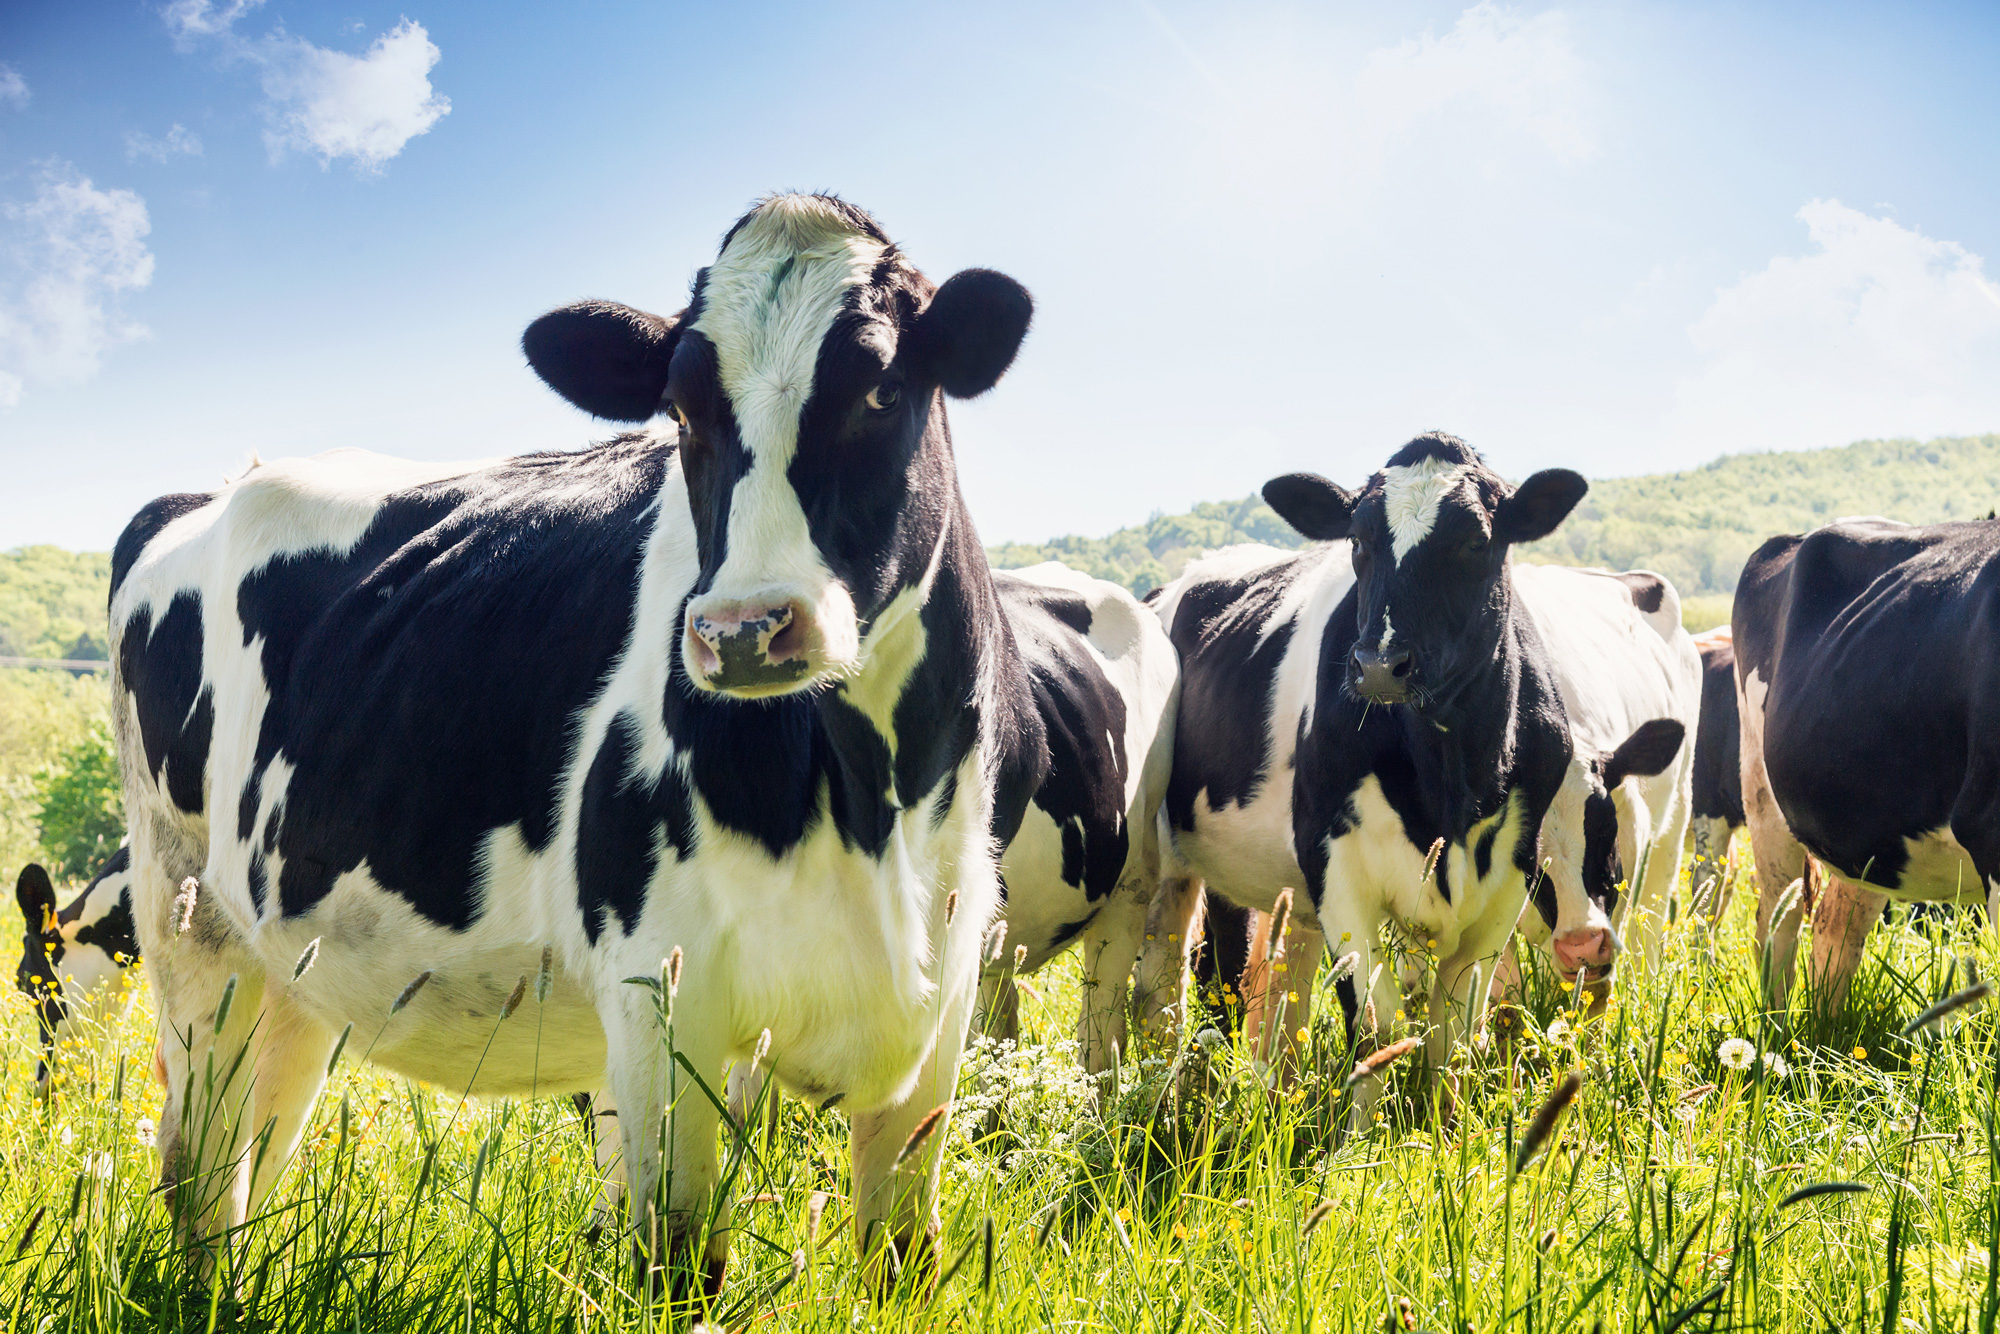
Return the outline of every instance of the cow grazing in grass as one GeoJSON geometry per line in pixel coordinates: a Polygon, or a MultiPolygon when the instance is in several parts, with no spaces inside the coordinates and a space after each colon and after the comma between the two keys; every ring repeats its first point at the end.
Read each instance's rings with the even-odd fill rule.
{"type": "Polygon", "coordinates": [[[942,399],[986,392],[1011,363],[1031,316],[1027,292],[1002,274],[971,269],[934,288],[865,212],[827,196],[769,198],[734,225],[677,316],[590,301],[545,315],[523,337],[529,363],[558,393],[599,418],[664,424],[587,450],[454,465],[403,463],[353,451],[263,466],[215,494],[165,497],[140,512],[116,547],[111,608],[118,726],[125,765],[138,933],[159,1002],[169,1091],[159,1136],[166,1180],[202,1185],[220,1164],[222,1190],[182,1192],[182,1222],[208,1236],[252,1210],[290,1155],[345,1024],[376,1062],[452,1090],[513,1095],[590,1089],[614,1102],[639,1234],[712,1292],[726,1267],[729,1204],[718,1177],[717,1108],[704,1091],[758,1049],[787,1086],[851,1112],[855,1232],[877,1274],[931,1254],[941,1132],[910,1142],[950,1100],[999,890],[996,857],[1041,780],[1042,722],[958,485],[942,399]],[[214,1048],[222,1072],[245,1042],[251,1053],[207,1119],[187,1101],[214,1048]],[[540,1013],[502,1017],[540,975],[553,960],[540,1013]],[[672,1173],[659,1215],[662,1114],[672,1101],[672,1173]],[[671,991],[672,1058],[659,1017],[671,991]]]}
{"type": "Polygon", "coordinates": [[[1715,883],[1707,892],[1706,913],[1716,918],[1727,905],[1733,860],[1730,843],[1734,834],[1745,822],[1740,766],[1740,735],[1734,646],[1729,625],[1722,625],[1694,638],[1702,663],[1702,689],[1699,722],[1696,735],[1692,797],[1694,850],[1693,882],[1698,892],[1711,877],[1715,883]]]}
{"type": "MultiPolygon", "coordinates": [[[[1095,1074],[1112,1066],[1129,1044],[1128,1012],[1152,1027],[1180,1013],[1183,967],[1176,951],[1153,951],[1157,964],[1133,981],[1160,875],[1158,808],[1168,782],[1178,687],[1177,657],[1160,621],[1122,587],[1049,563],[995,575],[1000,600],[1029,677],[1047,748],[1046,775],[1002,859],[1006,927],[982,985],[982,1026],[994,1037],[1012,1038],[1016,1031],[1015,971],[1032,973],[1081,940],[1084,950],[1084,988],[1077,1038],[1084,1067],[1095,1074]]],[[[1183,926],[1154,921],[1155,935],[1181,935],[1183,926]]]]}
{"type": "Polygon", "coordinates": [[[34,1000],[42,1053],[37,1069],[37,1085],[45,1087],[61,1043],[115,1015],[129,1001],[128,970],[138,960],[139,948],[134,930],[130,850],[120,846],[69,904],[58,908],[56,889],[45,867],[28,864],[17,879],[17,900],[24,919],[24,953],[16,975],[19,988],[34,1000]]]}
{"type": "MultiPolygon", "coordinates": [[[[1582,477],[1558,469],[1511,488],[1458,439],[1432,434],[1403,446],[1357,495],[1310,474],[1279,478],[1264,489],[1275,510],[1315,544],[1296,554],[1260,547],[1231,548],[1194,564],[1155,603],[1182,658],[1182,693],[1166,812],[1186,874],[1242,906],[1269,912],[1284,886],[1304,889],[1293,915],[1318,931],[1289,957],[1289,975],[1306,997],[1320,937],[1359,961],[1336,985],[1353,1042],[1380,1038],[1399,1007],[1394,968],[1375,969],[1375,933],[1383,919],[1439,957],[1430,1051],[1440,1060],[1463,1024],[1478,1021],[1493,963],[1518,919],[1537,862],[1541,820],[1560,789],[1573,749],[1556,679],[1537,626],[1515,598],[1508,548],[1549,534],[1586,490],[1582,477]]],[[[1366,1092],[1355,1102],[1357,1120],[1368,1114],[1366,1092]]]]}
{"type": "Polygon", "coordinates": [[[1867,934],[1889,900],[1989,905],[2000,887],[2000,525],[1976,521],[1920,527],[1870,518],[1839,521],[1802,536],[1772,537],[1752,555],[1739,582],[1732,617],[1741,720],[1742,791],[1760,887],[1758,926],[1776,1002],[1787,997],[1795,969],[1799,926],[1809,912],[1814,922],[1810,978],[1819,1004],[1831,1010],[1843,1001],[1867,934]],[[1804,881],[1799,900],[1786,903],[1794,880],[1804,881]],[[1807,875],[1807,853],[1825,874],[1807,875]]]}

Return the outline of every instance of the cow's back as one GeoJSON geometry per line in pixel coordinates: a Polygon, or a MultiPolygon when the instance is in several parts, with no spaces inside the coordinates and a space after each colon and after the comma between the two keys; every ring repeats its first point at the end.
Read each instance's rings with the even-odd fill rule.
{"type": "Polygon", "coordinates": [[[304,913],[364,859],[374,880],[438,925],[464,928],[478,911],[476,885],[489,831],[511,825],[531,852],[548,846],[577,713],[589,703],[630,631],[649,514],[673,456],[670,444],[634,435],[591,449],[473,465],[410,464],[353,450],[258,467],[197,505],[177,496],[141,512],[122,542],[110,618],[129,781],[166,825],[203,850],[211,867],[241,857],[241,875],[220,878],[248,898],[226,904],[243,927],[264,915],[304,913]]]}

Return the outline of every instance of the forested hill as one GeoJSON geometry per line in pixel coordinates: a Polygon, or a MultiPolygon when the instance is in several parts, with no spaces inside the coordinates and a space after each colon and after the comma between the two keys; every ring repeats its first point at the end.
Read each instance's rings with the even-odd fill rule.
{"type": "MultiPolygon", "coordinates": [[[[1730,455],[1689,471],[1593,481],[1589,494],[1552,538],[1523,549],[1524,558],[1540,562],[1652,569],[1668,576],[1685,595],[1729,594],[1748,555],[1769,535],[1807,530],[1838,517],[1870,513],[1917,523],[1983,517],[2000,505],[2000,434],[1915,441],[1867,441],[1825,450],[1730,455]]],[[[1202,503],[1190,513],[1159,517],[1101,538],[1060,537],[1043,544],[1013,543],[989,549],[995,564],[1008,569],[1054,558],[1142,593],[1174,577],[1191,558],[1221,546],[1252,541],[1293,548],[1302,541],[1254,495],[1239,501],[1202,503]]]]}

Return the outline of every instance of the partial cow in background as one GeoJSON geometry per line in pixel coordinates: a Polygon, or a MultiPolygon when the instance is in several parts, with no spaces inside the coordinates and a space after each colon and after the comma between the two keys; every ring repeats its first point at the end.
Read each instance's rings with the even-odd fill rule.
{"type": "MultiPolygon", "coordinates": [[[[1045,737],[1046,773],[1001,861],[1005,932],[981,982],[981,1029],[994,1038],[1015,1038],[1018,1029],[1014,973],[1032,973],[1081,940],[1085,951],[1083,994],[1078,1027],[1080,1058],[1092,1074],[1108,1069],[1129,1046],[1128,1013],[1149,1027],[1180,1013],[1183,970],[1170,962],[1129,993],[1160,875],[1158,808],[1168,782],[1178,684],[1177,656],[1159,620],[1122,587],[1051,562],[996,574],[994,583],[1029,679],[1045,737]]],[[[1177,936],[1184,929],[1176,923],[1157,932],[1177,936]]]]}
{"type": "Polygon", "coordinates": [[[1725,623],[1693,638],[1703,664],[1700,713],[1696,736],[1692,793],[1694,856],[1691,878],[1697,909],[1711,920],[1718,920],[1727,908],[1735,869],[1733,835],[1745,822],[1734,643],[1730,626],[1725,623]]]}
{"type": "Polygon", "coordinates": [[[2000,527],[1980,521],[1915,527],[1882,519],[1855,519],[1768,541],[1752,555],[1739,582],[1732,619],[1739,689],[1743,793],[1760,889],[1758,921],[1775,1003],[1784,1003],[1795,972],[1798,930],[1806,912],[1814,919],[1811,977],[1820,1006],[1830,1010],[1843,1002],[1866,936],[1888,899],[1988,905],[2000,891],[2000,527]],[[1807,853],[1827,872],[1823,885],[1807,873],[1807,853]],[[1796,880],[1803,891],[1781,916],[1777,911],[1796,880]]]}
{"type": "Polygon", "coordinates": [[[58,1044],[118,1016],[131,1002],[130,969],[140,956],[134,928],[130,847],[120,846],[69,904],[58,908],[53,880],[40,864],[28,864],[17,879],[17,900],[24,919],[24,953],[17,972],[17,986],[34,1001],[42,1052],[37,1068],[37,1084],[43,1088],[58,1058],[58,1044]]]}

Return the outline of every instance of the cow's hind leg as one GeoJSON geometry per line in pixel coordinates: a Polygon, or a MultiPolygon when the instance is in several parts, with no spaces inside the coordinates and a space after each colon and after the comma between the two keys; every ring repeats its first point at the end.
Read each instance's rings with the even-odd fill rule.
{"type": "Polygon", "coordinates": [[[195,939],[175,940],[168,959],[146,956],[157,986],[166,1092],[157,1137],[164,1191],[182,1241],[205,1271],[217,1258],[216,1249],[244,1218],[250,1188],[243,1160],[257,1113],[251,1096],[264,977],[245,952],[195,939]]]}
{"type": "Polygon", "coordinates": [[[1869,931],[1882,915],[1888,897],[1826,872],[1813,911],[1813,931],[1809,970],[1809,989],[1816,1008],[1824,1015],[1832,1015],[1844,1004],[1869,931]]]}
{"type": "Polygon", "coordinates": [[[336,1036],[281,993],[268,995],[253,1040],[255,1067],[250,1092],[249,1130],[254,1137],[244,1157],[246,1216],[255,1217],[294,1154],[325,1078],[336,1036]]]}
{"type": "Polygon", "coordinates": [[[1146,911],[1145,939],[1134,974],[1133,1007],[1143,1041],[1164,1042],[1174,1038],[1186,1021],[1190,953],[1200,925],[1199,916],[1203,898],[1201,881],[1183,869],[1164,873],[1146,911]]]}
{"type": "Polygon", "coordinates": [[[1078,1031],[1080,1057],[1086,1071],[1096,1076],[1117,1066],[1128,1048],[1129,981],[1140,950],[1146,922],[1146,903],[1121,887],[1086,929],[1084,945],[1085,964],[1078,1031]]]}
{"type": "Polygon", "coordinates": [[[1806,876],[1807,858],[1804,848],[1793,835],[1775,800],[1751,723],[1746,719],[1742,734],[1741,773],[1744,803],[1754,857],[1759,895],[1756,934],[1762,953],[1762,965],[1768,978],[1769,1001],[1776,1010],[1785,1008],[1795,973],[1798,934],[1805,909],[1803,884],[1800,896],[1788,896],[1790,885],[1806,876]]]}

